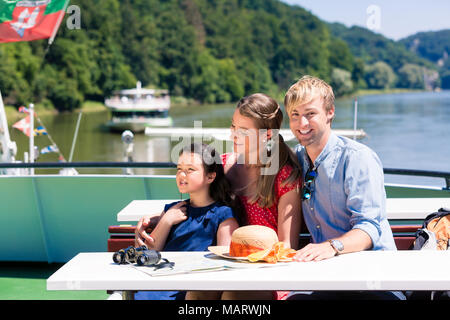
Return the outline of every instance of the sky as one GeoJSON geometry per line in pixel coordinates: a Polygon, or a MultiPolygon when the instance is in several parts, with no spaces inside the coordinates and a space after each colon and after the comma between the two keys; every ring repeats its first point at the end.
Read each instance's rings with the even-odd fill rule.
{"type": "Polygon", "coordinates": [[[301,6],[320,18],[322,20],[329,22],[339,22],[349,26],[356,25],[368,28],[389,38],[394,40],[398,40],[421,31],[433,31],[445,29],[450,29],[450,0],[374,0],[282,0],[282,2],[301,6]]]}

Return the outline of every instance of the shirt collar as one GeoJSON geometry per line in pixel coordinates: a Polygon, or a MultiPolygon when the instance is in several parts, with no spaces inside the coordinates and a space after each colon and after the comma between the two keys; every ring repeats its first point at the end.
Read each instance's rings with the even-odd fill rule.
{"type": "MultiPolygon", "coordinates": [[[[327,142],[325,146],[319,155],[314,162],[314,167],[317,168],[320,164],[327,156],[336,146],[338,144],[339,140],[338,136],[333,132],[331,132],[327,142]]],[[[309,165],[310,163],[309,157],[307,154],[306,149],[305,147],[304,158],[304,163],[309,165]]]]}

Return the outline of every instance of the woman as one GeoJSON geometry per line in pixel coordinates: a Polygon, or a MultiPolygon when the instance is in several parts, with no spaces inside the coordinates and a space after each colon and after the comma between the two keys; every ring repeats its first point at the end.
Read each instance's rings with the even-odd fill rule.
{"type": "Polygon", "coordinates": [[[245,224],[253,224],[264,225],[272,228],[277,232],[279,240],[285,243],[287,247],[297,249],[300,229],[300,199],[299,194],[301,171],[294,154],[278,133],[282,123],[283,115],[281,109],[275,100],[264,94],[257,93],[241,99],[233,115],[231,127],[234,153],[222,155],[226,175],[235,194],[239,196],[246,212],[246,219],[245,224]]]}
{"type": "MultiPolygon", "coordinates": [[[[241,225],[250,224],[264,225],[273,228],[277,233],[279,240],[285,243],[285,246],[297,249],[301,219],[301,205],[299,191],[301,184],[301,170],[296,157],[289,147],[278,133],[282,123],[283,115],[281,108],[275,100],[265,94],[257,93],[241,99],[238,103],[232,119],[231,130],[231,137],[233,141],[233,153],[221,155],[226,175],[230,183],[234,193],[238,196],[245,210],[245,215],[240,219],[241,225]]],[[[256,299],[273,298],[273,294],[269,292],[223,292],[222,299],[256,299]]],[[[144,217],[139,222],[136,229],[136,245],[144,244],[143,240],[152,241],[145,231],[148,226],[152,224],[149,218],[144,217]]],[[[214,295],[205,296],[198,292],[198,296],[193,293],[187,298],[215,298],[214,295]]]]}

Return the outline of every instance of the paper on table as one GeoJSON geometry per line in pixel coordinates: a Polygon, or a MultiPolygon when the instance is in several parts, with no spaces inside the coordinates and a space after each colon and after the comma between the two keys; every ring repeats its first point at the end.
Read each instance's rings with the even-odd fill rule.
{"type": "Polygon", "coordinates": [[[147,274],[151,276],[161,276],[182,274],[191,273],[207,272],[229,270],[233,270],[253,268],[276,267],[274,266],[288,265],[285,263],[279,264],[257,263],[244,263],[224,260],[210,254],[206,254],[204,259],[197,259],[193,260],[188,256],[178,259],[173,267],[173,268],[166,267],[155,270],[155,266],[149,266],[127,265],[147,274]]]}

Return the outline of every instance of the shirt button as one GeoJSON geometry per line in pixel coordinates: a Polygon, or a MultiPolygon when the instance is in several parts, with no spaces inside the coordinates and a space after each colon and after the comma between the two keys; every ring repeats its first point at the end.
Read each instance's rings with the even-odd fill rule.
{"type": "Polygon", "coordinates": [[[316,228],[319,229],[320,229],[320,225],[317,225],[316,228]]]}
{"type": "Polygon", "coordinates": [[[313,211],[315,209],[313,207],[309,207],[311,208],[309,209],[313,211]]]}

